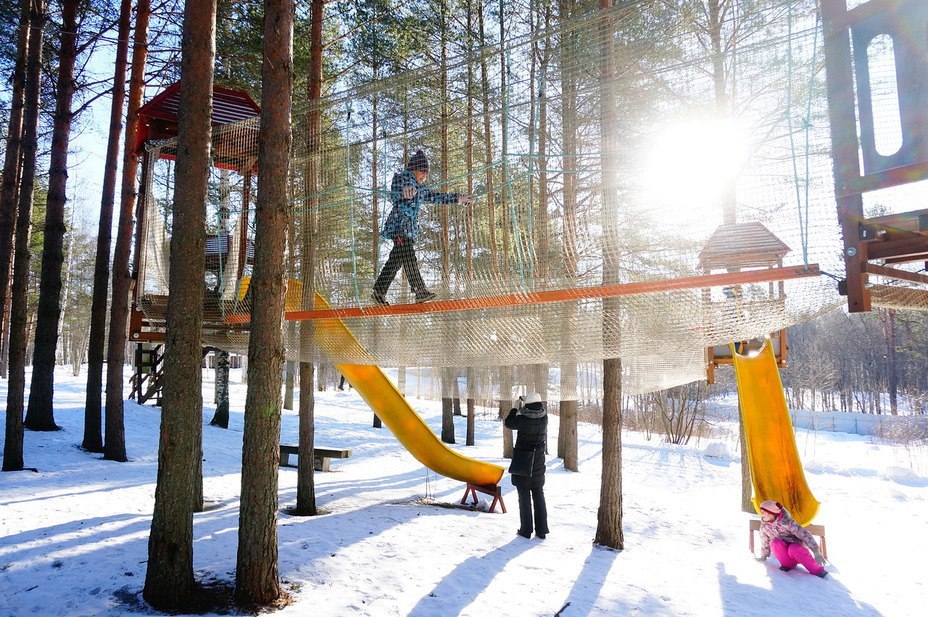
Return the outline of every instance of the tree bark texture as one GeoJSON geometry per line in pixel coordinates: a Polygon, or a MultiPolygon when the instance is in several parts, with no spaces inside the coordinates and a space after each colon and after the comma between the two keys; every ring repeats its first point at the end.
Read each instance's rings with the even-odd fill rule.
{"type": "Polygon", "coordinates": [[[254,293],[249,350],[249,386],[246,400],[242,471],[242,486],[236,580],[236,597],[239,603],[265,605],[279,598],[277,531],[279,444],[281,414],[281,386],[284,357],[283,323],[285,306],[285,253],[289,213],[288,184],[290,162],[294,8],[293,0],[266,0],[264,20],[264,60],[262,64],[262,93],[258,167],[259,171],[254,272],[251,285],[254,293]]]}
{"type": "Polygon", "coordinates": [[[442,443],[455,444],[455,431],[453,419],[453,398],[456,392],[456,382],[454,371],[449,368],[441,368],[442,396],[442,420],[441,439],[442,443]]]}
{"type": "Polygon", "coordinates": [[[217,351],[217,364],[215,372],[216,376],[216,410],[210,424],[221,428],[228,429],[229,421],[229,352],[224,350],[217,351]]]}
{"type": "Polygon", "coordinates": [[[293,410],[294,386],[295,376],[296,370],[294,361],[285,361],[285,368],[284,399],[283,408],[289,410],[293,410]]]}
{"type": "Polygon", "coordinates": [[[61,311],[62,267],[64,259],[63,246],[65,231],[64,211],[66,202],[68,149],[73,115],[71,107],[75,88],[74,69],[77,52],[77,12],[79,3],[75,0],[65,0],[62,4],[62,30],[56,93],[56,102],[50,158],[48,191],[45,219],[37,321],[29,401],[24,426],[31,430],[57,430],[53,411],[54,373],[61,311]]]}
{"type": "Polygon", "coordinates": [[[101,394],[103,390],[102,376],[105,347],[107,295],[110,271],[109,266],[111,243],[111,230],[118,159],[119,140],[122,129],[122,117],[131,12],[131,0],[121,0],[117,39],[113,94],[102,191],[95,261],[90,330],[88,346],[88,376],[85,405],[85,431],[82,446],[91,452],[103,452],[101,413],[101,394]]]}
{"type": "MultiPolygon", "coordinates": [[[[600,22],[600,42],[602,49],[600,72],[600,123],[603,217],[603,284],[608,285],[619,283],[620,260],[616,248],[620,239],[618,227],[619,213],[617,177],[617,129],[614,87],[616,73],[614,54],[614,21],[608,12],[600,22]]],[[[617,549],[625,548],[622,526],[622,510],[621,435],[622,409],[621,358],[603,360],[603,447],[600,501],[594,543],[617,549]]],[[[618,346],[620,331],[621,303],[617,298],[603,300],[603,335],[605,347],[618,346]]],[[[613,0],[600,0],[600,8],[609,11],[613,0]]]]}
{"type": "MultiPolygon", "coordinates": [[[[308,112],[307,163],[303,172],[310,196],[309,210],[302,218],[300,262],[300,277],[303,282],[301,302],[303,307],[314,307],[315,218],[318,206],[319,165],[319,154],[321,150],[321,109],[313,108],[308,112]]],[[[297,503],[293,515],[315,516],[317,512],[314,481],[314,366],[312,362],[300,361],[299,366],[299,428],[297,484],[297,503]]],[[[323,37],[322,33],[324,0],[311,0],[311,52],[309,73],[307,83],[307,99],[315,102],[321,97],[323,37]]],[[[314,321],[309,320],[299,323],[300,358],[310,357],[314,346],[313,337],[314,321]]]]}
{"type": "Polygon", "coordinates": [[[622,452],[621,433],[621,359],[608,359],[603,361],[604,366],[603,383],[603,447],[600,501],[597,516],[597,528],[595,534],[594,543],[617,549],[624,549],[624,535],[622,527],[622,505],[623,501],[621,456],[622,452]]]}
{"type": "MultiPolygon", "coordinates": [[[[498,411],[500,420],[504,420],[513,406],[512,396],[512,392],[514,377],[514,370],[512,366],[502,366],[500,369],[500,398],[498,411]]],[[[513,438],[513,433],[511,429],[503,427],[503,458],[512,458],[512,450],[514,445],[513,438]]]]}
{"type": "Polygon", "coordinates": [[[29,21],[30,27],[24,96],[24,111],[22,137],[22,167],[15,234],[15,248],[10,310],[9,371],[5,444],[3,469],[7,471],[23,469],[23,421],[27,333],[26,324],[30,253],[29,248],[30,226],[36,170],[37,138],[40,90],[42,42],[46,6],[44,0],[38,0],[31,4],[29,21]]]}
{"type": "MultiPolygon", "coordinates": [[[[22,313],[17,319],[22,321],[16,337],[9,336],[8,354],[11,361],[6,403],[6,422],[3,446],[3,471],[20,471],[23,467],[23,398],[26,385],[25,364],[26,340],[22,330],[25,326],[26,294],[25,284],[29,277],[29,215],[32,210],[32,192],[35,182],[35,160],[39,114],[39,83],[42,55],[42,20],[44,16],[44,2],[37,6],[27,0],[23,2],[20,18],[23,29],[20,33],[19,44],[24,45],[22,71],[23,88],[22,95],[22,118],[18,134],[21,138],[21,154],[16,155],[16,169],[22,169],[23,178],[19,181],[18,194],[16,188],[7,186],[7,179],[15,181],[16,170],[11,178],[4,174],[3,180],[4,218],[11,226],[15,220],[17,254],[21,246],[25,246],[25,269],[18,263],[23,257],[10,255],[24,280],[17,286],[16,272],[13,273],[13,288],[10,292],[10,322],[4,330],[5,336],[10,334],[13,328],[12,310],[17,306],[22,313]],[[21,229],[19,218],[24,196],[28,198],[25,229],[21,229]],[[31,175],[28,182],[28,195],[24,195],[27,186],[24,182],[27,168],[31,175]],[[19,347],[14,355],[12,348],[14,341],[19,347]],[[18,370],[12,372],[14,358],[18,370]],[[31,164],[26,165],[26,158],[31,156],[31,164]],[[19,293],[19,297],[12,296],[14,291],[19,293]],[[35,29],[29,26],[37,23],[35,29]]],[[[3,286],[4,296],[9,280],[9,261],[3,271],[7,278],[3,286]]],[[[12,142],[8,145],[7,159],[13,146],[12,142]]],[[[13,112],[10,117],[11,132],[13,128],[13,112]]]]}
{"type": "MultiPolygon", "coordinates": [[[[578,34],[566,33],[561,45],[561,53],[564,64],[560,72],[562,97],[561,112],[562,136],[562,151],[566,162],[576,161],[577,145],[577,94],[579,87],[577,77],[573,68],[578,34]]],[[[562,458],[566,469],[578,471],[577,457],[578,387],[578,371],[576,363],[564,362],[561,368],[561,394],[576,397],[572,400],[561,400],[558,439],[558,456],[562,458]]],[[[563,205],[563,256],[565,264],[565,274],[570,280],[577,276],[579,263],[577,212],[577,176],[571,172],[563,175],[562,199],[563,205]]],[[[565,317],[562,322],[565,348],[571,349],[575,343],[575,306],[565,306],[565,317]]],[[[570,19],[575,9],[575,0],[558,0],[559,17],[563,20],[570,19]]]]}
{"type": "Polygon", "coordinates": [[[0,338],[0,377],[7,378],[7,330],[9,291],[12,259],[14,227],[16,223],[17,199],[19,187],[22,158],[22,137],[26,60],[28,51],[30,14],[30,0],[20,0],[20,20],[17,44],[17,52],[11,81],[10,110],[2,180],[0,188],[0,326],[4,334],[0,338]]]}
{"type": "Polygon", "coordinates": [[[205,262],[205,215],[210,156],[213,68],[215,52],[216,0],[187,0],[184,16],[180,91],[178,144],[171,244],[171,262],[166,327],[163,404],[159,448],[159,463],[146,578],[143,596],[148,603],[160,610],[180,610],[189,605],[194,593],[192,526],[195,478],[201,446],[198,440],[202,430],[201,355],[200,345],[205,262]]]}
{"type": "Polygon", "coordinates": [[[109,332],[107,343],[107,376],[106,380],[104,458],[111,460],[126,461],[124,420],[123,369],[127,336],[130,282],[130,253],[137,193],[137,176],[139,161],[135,148],[139,120],[136,112],[142,104],[150,9],[150,0],[137,0],[132,61],[130,76],[126,127],[124,142],[120,208],[113,260],[112,285],[109,332]]]}

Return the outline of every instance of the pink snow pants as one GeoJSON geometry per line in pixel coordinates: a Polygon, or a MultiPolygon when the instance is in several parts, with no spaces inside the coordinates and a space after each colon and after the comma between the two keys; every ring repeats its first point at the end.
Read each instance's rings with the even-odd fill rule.
{"type": "Polygon", "coordinates": [[[797,543],[788,543],[778,537],[771,541],[770,545],[771,551],[783,567],[794,568],[797,564],[801,564],[811,573],[816,575],[825,569],[816,562],[811,552],[803,544],[797,543]]]}

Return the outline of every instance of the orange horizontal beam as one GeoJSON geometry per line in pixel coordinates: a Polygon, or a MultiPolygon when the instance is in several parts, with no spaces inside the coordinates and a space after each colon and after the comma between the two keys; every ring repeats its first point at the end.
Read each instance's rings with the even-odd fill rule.
{"type": "MultiPolygon", "coordinates": [[[[595,287],[545,291],[498,296],[430,302],[418,304],[380,305],[334,309],[301,311],[287,311],[285,320],[294,321],[341,318],[378,317],[402,315],[438,313],[532,305],[537,304],[591,299],[731,285],[769,282],[816,276],[820,275],[818,263],[805,266],[797,266],[704,275],[595,287]]],[[[246,323],[251,320],[249,313],[227,316],[227,323],[246,323]]]]}

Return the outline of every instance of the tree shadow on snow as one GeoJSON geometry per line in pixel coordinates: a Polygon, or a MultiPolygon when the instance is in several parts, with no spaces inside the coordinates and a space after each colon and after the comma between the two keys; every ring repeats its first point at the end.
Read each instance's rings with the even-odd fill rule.
{"type": "Polygon", "coordinates": [[[434,615],[460,615],[499,574],[511,560],[538,544],[516,536],[508,543],[480,556],[472,556],[460,563],[439,582],[429,593],[422,597],[409,613],[409,617],[430,617],[434,615]]]}
{"type": "Polygon", "coordinates": [[[723,563],[717,563],[720,594],[723,605],[723,614],[729,617],[740,615],[756,615],[792,617],[799,615],[823,614],[834,615],[866,615],[881,616],[880,612],[870,605],[857,602],[846,587],[831,576],[821,579],[808,573],[801,566],[790,572],[779,571],[775,558],[761,565],[766,565],[771,584],[769,589],[739,582],[736,576],[727,573],[723,563]],[[816,602],[811,605],[802,603],[803,597],[814,597],[816,602]]]}

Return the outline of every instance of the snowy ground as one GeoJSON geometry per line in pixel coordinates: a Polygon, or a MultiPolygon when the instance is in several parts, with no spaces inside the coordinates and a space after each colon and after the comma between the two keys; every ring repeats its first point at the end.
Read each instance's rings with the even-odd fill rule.
{"type": "MultiPolygon", "coordinates": [[[[384,430],[371,428],[371,413],[353,391],[316,393],[316,444],[351,448],[352,458],[332,462],[333,472],[316,475],[317,502],[324,515],[300,519],[280,512],[280,577],[295,600],[279,614],[339,616],[553,615],[564,607],[560,615],[767,615],[924,615],[928,597],[923,567],[928,548],[928,448],[882,445],[869,438],[839,433],[797,433],[810,487],[823,504],[816,522],[826,524],[831,575],[823,581],[799,569],[783,574],[773,559],[758,564],[747,550],[747,516],[739,511],[740,472],[733,438],[683,447],[666,445],[634,433],[624,433],[623,483],[626,550],[619,552],[593,547],[601,462],[601,435],[597,426],[580,426],[580,473],[565,472],[557,458],[549,457],[547,489],[551,533],[545,541],[517,538],[518,505],[507,475],[503,482],[509,514],[446,508],[428,503],[456,504],[465,489],[460,483],[429,473],[384,430]],[[706,455],[721,450],[721,458],[706,455]]],[[[85,380],[60,372],[57,377],[56,420],[64,430],[51,434],[25,433],[25,463],[40,472],[0,473],[0,615],[117,615],[149,612],[138,600],[144,578],[157,463],[158,408],[126,403],[126,432],[130,463],[110,463],[80,450],[85,380]]],[[[234,383],[231,429],[204,426],[205,494],[212,507],[195,516],[195,568],[200,579],[234,580],[244,387],[234,383]]],[[[501,425],[478,412],[476,447],[455,446],[469,456],[501,463],[501,425]]],[[[280,470],[280,508],[294,505],[296,470],[280,470]]],[[[440,426],[440,404],[412,400],[436,432],[440,426]]],[[[282,428],[284,442],[296,443],[297,416],[287,411],[282,428]]],[[[550,449],[555,450],[557,418],[551,418],[550,449]]],[[[457,418],[457,434],[463,443],[464,418],[457,418]]],[[[6,401],[6,382],[1,382],[0,402],[6,401]]],[[[204,411],[205,425],[213,415],[211,406],[204,411]]]]}

